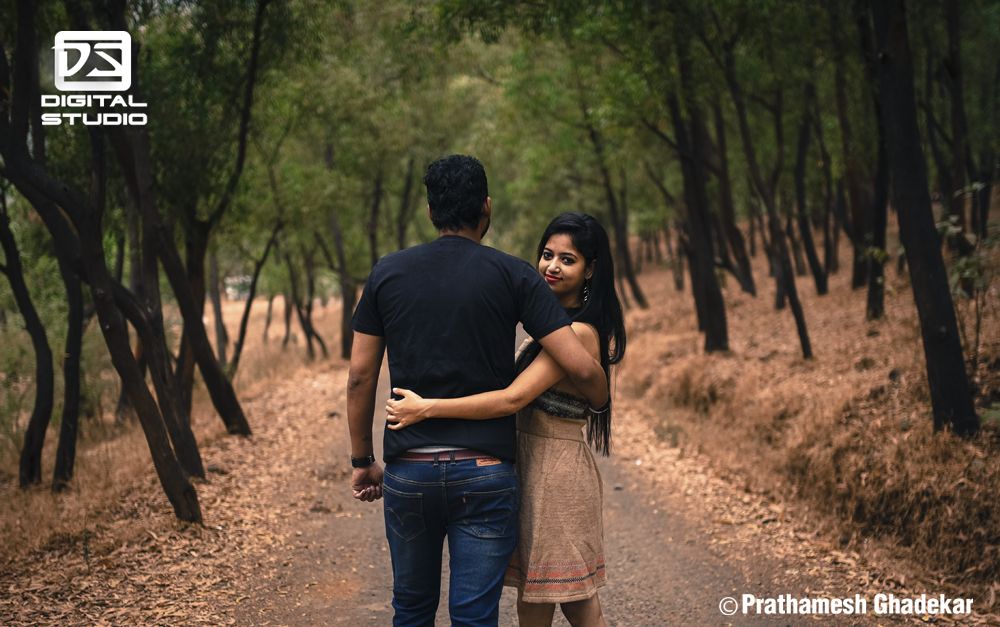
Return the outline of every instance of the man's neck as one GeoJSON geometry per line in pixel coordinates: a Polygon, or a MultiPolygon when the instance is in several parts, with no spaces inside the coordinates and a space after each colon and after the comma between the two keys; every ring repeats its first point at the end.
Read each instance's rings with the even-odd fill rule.
{"type": "Polygon", "coordinates": [[[478,244],[481,242],[481,235],[478,229],[472,228],[471,229],[453,230],[447,230],[439,231],[439,237],[454,236],[462,237],[470,240],[478,244]]]}

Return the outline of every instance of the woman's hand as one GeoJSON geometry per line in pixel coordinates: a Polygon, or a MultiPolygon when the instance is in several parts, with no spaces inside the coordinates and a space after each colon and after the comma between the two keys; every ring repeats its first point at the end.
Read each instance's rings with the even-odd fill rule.
{"type": "Polygon", "coordinates": [[[392,394],[404,397],[400,400],[388,399],[386,407],[388,428],[392,430],[399,430],[418,423],[427,418],[427,414],[431,407],[432,402],[407,389],[393,388],[392,394]]]}

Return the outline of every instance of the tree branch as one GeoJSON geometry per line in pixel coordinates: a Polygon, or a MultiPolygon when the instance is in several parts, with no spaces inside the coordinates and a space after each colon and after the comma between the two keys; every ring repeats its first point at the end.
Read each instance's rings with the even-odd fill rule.
{"type": "Polygon", "coordinates": [[[254,92],[258,78],[259,62],[264,14],[270,0],[258,0],[250,57],[248,62],[247,79],[240,119],[237,153],[235,164],[223,194],[218,204],[208,220],[209,228],[213,227],[219,221],[229,205],[234,194],[244,166],[254,92]]]}
{"type": "Polygon", "coordinates": [[[644,117],[641,120],[642,124],[650,131],[664,142],[670,147],[677,152],[680,153],[681,151],[677,143],[672,138],[659,128],[657,124],[644,117]]]}

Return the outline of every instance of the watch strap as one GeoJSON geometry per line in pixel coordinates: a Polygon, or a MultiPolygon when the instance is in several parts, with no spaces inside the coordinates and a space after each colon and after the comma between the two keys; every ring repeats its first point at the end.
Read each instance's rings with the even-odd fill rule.
{"type": "Polygon", "coordinates": [[[351,464],[353,468],[365,468],[370,466],[375,463],[376,459],[374,455],[370,455],[358,458],[351,456],[351,464]]]}

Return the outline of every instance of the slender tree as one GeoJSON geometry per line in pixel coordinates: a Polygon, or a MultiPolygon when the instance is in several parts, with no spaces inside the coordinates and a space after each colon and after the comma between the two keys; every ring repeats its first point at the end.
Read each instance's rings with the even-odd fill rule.
{"type": "Polygon", "coordinates": [[[979,421],[974,411],[946,272],[932,215],[925,165],[916,114],[913,67],[906,21],[906,6],[904,0],[871,1],[870,8],[874,21],[879,96],[882,103],[889,167],[891,174],[893,203],[896,209],[922,334],[935,430],[948,426],[961,435],[972,435],[978,431],[979,421]]]}
{"type": "Polygon", "coordinates": [[[20,253],[11,227],[6,198],[8,192],[4,188],[0,194],[0,244],[5,256],[5,263],[0,266],[0,272],[6,276],[32,345],[35,356],[35,391],[33,408],[24,434],[19,467],[19,481],[22,488],[41,482],[41,458],[46,432],[53,410],[54,378],[52,353],[45,328],[32,299],[26,282],[20,253]]]}
{"type": "Polygon", "coordinates": [[[805,177],[805,171],[810,139],[810,132],[812,124],[811,115],[811,103],[815,96],[815,86],[810,82],[805,82],[803,98],[803,112],[798,131],[798,137],[794,177],[796,201],[796,217],[799,233],[816,289],[817,295],[824,295],[828,293],[827,270],[819,259],[812,237],[812,227],[807,207],[805,177]]]}

